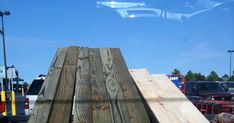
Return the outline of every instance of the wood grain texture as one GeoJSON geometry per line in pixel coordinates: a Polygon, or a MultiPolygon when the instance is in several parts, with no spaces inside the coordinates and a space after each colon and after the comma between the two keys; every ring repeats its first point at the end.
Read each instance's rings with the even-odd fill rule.
{"type": "Polygon", "coordinates": [[[110,104],[110,100],[108,95],[104,77],[101,59],[100,57],[100,53],[99,49],[90,49],[90,61],[91,79],[91,87],[92,105],[92,118],[94,123],[111,123],[112,121],[111,117],[110,104]]]}
{"type": "Polygon", "coordinates": [[[126,104],[127,108],[127,111],[129,115],[130,121],[132,123],[149,123],[150,121],[149,116],[148,118],[147,112],[145,108],[142,100],[136,86],[134,81],[131,76],[128,70],[127,66],[121,53],[120,49],[112,49],[110,50],[113,57],[113,64],[115,65],[117,76],[116,75],[116,80],[119,82],[121,90],[123,91],[123,100],[126,104]]]}
{"type": "Polygon", "coordinates": [[[72,109],[73,97],[75,83],[76,73],[76,68],[78,57],[79,48],[77,47],[69,47],[67,51],[67,54],[65,60],[64,65],[60,79],[60,81],[55,96],[53,105],[51,109],[51,113],[48,122],[51,123],[69,123],[70,121],[72,109]]]}
{"type": "Polygon", "coordinates": [[[39,93],[37,101],[36,101],[31,115],[28,121],[28,123],[47,123],[50,111],[52,104],[52,102],[54,98],[59,81],[62,69],[67,51],[67,48],[62,48],[64,49],[58,49],[56,54],[52,62],[50,67],[46,78],[39,93]]]}
{"type": "MultiPolygon", "coordinates": [[[[152,81],[153,87],[157,87],[158,88],[156,89],[161,91],[157,91],[157,95],[159,95],[159,96],[165,109],[167,109],[167,113],[172,115],[171,120],[181,122],[187,123],[189,122],[186,117],[185,119],[184,116],[180,113],[181,109],[177,107],[179,107],[178,103],[183,102],[190,102],[180,91],[169,79],[166,75],[164,79],[157,81],[156,82],[155,77],[153,77],[153,83],[152,81]],[[182,94],[177,95],[176,93],[178,92],[182,94]],[[174,88],[171,88],[172,87],[174,88]]],[[[195,109],[197,108],[193,107],[195,108],[190,107],[194,112],[194,114],[196,114],[194,110],[195,109]]],[[[157,79],[159,78],[157,77],[156,77],[157,79]]],[[[200,113],[199,111],[198,113],[200,113]]]]}
{"type": "Polygon", "coordinates": [[[145,73],[143,70],[139,70],[133,71],[135,70],[131,71],[130,72],[138,87],[148,104],[155,116],[159,122],[168,123],[173,122],[182,123],[186,122],[182,119],[182,120],[177,116],[178,115],[173,113],[174,110],[169,108],[173,108],[170,106],[169,107],[163,98],[163,96],[167,93],[161,94],[160,89],[158,86],[154,87],[153,84],[153,80],[150,74],[145,73]]]}
{"type": "Polygon", "coordinates": [[[161,76],[156,78],[150,75],[147,71],[147,70],[143,69],[139,70],[140,69],[136,70],[130,70],[130,72],[136,84],[144,97],[155,116],[159,122],[168,123],[194,123],[198,122],[205,123],[209,123],[206,119],[179,90],[179,89],[175,87],[171,81],[165,76],[163,76],[163,80],[161,76]],[[183,104],[184,102],[192,104],[190,106],[182,106],[177,104],[182,102],[183,104]],[[191,112],[195,115],[193,116],[189,116],[183,113],[184,111],[188,113],[191,112]],[[189,119],[194,119],[192,120],[187,120],[189,119]]]}
{"type": "Polygon", "coordinates": [[[144,106],[142,98],[129,72],[119,49],[111,49],[107,48],[101,49],[96,49],[73,47],[69,47],[67,48],[59,49],[56,54],[52,62],[46,79],[41,90],[37,101],[33,110],[33,114],[29,119],[29,123],[66,123],[70,122],[77,123],[149,123],[150,121],[147,111],[144,106]],[[72,122],[72,113],[74,117],[72,122]]]}
{"type": "Polygon", "coordinates": [[[100,49],[101,59],[102,59],[103,67],[104,72],[106,81],[105,81],[108,94],[110,98],[111,104],[112,119],[112,123],[146,123],[150,122],[150,121],[147,114],[141,99],[135,85],[134,86],[134,82],[129,73],[126,65],[123,59],[119,49],[100,49]]]}
{"type": "Polygon", "coordinates": [[[197,123],[195,122],[203,123],[207,123],[209,122],[195,106],[187,98],[170,80],[166,75],[161,74],[157,74],[152,76],[154,80],[154,81],[153,85],[156,86],[160,87],[162,92],[164,92],[167,94],[164,94],[163,98],[167,99],[167,101],[171,107],[175,107],[172,109],[176,112],[174,113],[178,113],[178,118],[180,115],[180,118],[186,120],[187,123],[193,123],[191,122],[197,123]]]}
{"type": "Polygon", "coordinates": [[[90,71],[89,53],[89,49],[87,48],[81,48],[80,50],[78,62],[77,66],[76,81],[75,95],[74,114],[73,123],[92,123],[91,104],[91,83],[90,78],[91,80],[90,71]]]}
{"type": "Polygon", "coordinates": [[[123,94],[119,84],[117,80],[116,79],[116,68],[113,64],[113,57],[111,53],[110,49],[100,49],[101,59],[102,61],[105,78],[105,82],[108,94],[110,99],[111,104],[111,108],[112,123],[130,123],[129,115],[127,111],[126,103],[123,102],[123,94]]]}

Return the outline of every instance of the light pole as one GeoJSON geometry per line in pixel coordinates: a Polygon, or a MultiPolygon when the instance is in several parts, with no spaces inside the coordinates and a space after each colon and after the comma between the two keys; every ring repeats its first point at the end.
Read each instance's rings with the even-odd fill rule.
{"type": "Polygon", "coordinates": [[[10,15],[10,11],[0,11],[0,14],[2,22],[2,30],[0,30],[0,32],[2,35],[3,49],[4,59],[5,73],[5,79],[7,80],[8,79],[7,74],[7,69],[6,54],[5,39],[4,24],[4,16],[9,16],[10,15]]]}
{"type": "Polygon", "coordinates": [[[232,52],[234,52],[234,50],[228,50],[228,51],[230,54],[230,74],[229,72],[231,78],[232,74],[232,52]]]}

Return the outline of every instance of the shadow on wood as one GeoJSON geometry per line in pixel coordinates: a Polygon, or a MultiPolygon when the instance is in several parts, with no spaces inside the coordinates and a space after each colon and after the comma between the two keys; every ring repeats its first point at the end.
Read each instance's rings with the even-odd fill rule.
{"type": "Polygon", "coordinates": [[[132,78],[129,72],[119,49],[104,48],[104,49],[69,47],[67,48],[63,48],[58,50],[53,60],[47,76],[34,107],[31,115],[28,121],[30,123],[67,123],[71,122],[76,123],[149,123],[150,121],[149,117],[143,103],[142,99],[132,78]]]}

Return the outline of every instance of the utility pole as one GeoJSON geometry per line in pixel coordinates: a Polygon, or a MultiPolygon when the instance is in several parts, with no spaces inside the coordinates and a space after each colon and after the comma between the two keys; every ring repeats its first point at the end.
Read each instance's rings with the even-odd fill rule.
{"type": "Polygon", "coordinates": [[[229,77],[233,76],[232,75],[232,52],[234,52],[234,50],[228,50],[228,51],[230,54],[230,66],[229,77]]]}
{"type": "MultiPolygon", "coordinates": [[[[2,23],[2,30],[0,30],[1,35],[2,34],[3,50],[4,56],[3,54],[4,58],[4,69],[5,69],[4,71],[6,83],[8,85],[7,69],[6,54],[5,39],[4,24],[4,18],[5,14],[6,16],[10,15],[10,12],[8,11],[0,11],[0,15],[2,23]]],[[[3,112],[2,113],[3,116],[7,116],[7,112],[6,99],[6,94],[4,90],[4,86],[3,88],[4,85],[2,80],[1,87],[2,85],[1,96],[1,100],[5,106],[5,111],[3,112]]]]}
{"type": "Polygon", "coordinates": [[[5,73],[5,79],[7,80],[8,79],[7,74],[7,67],[6,54],[5,39],[4,24],[4,16],[9,16],[10,14],[10,12],[8,11],[0,11],[0,15],[2,22],[2,30],[0,30],[0,31],[2,35],[3,50],[4,61],[5,73]]]}

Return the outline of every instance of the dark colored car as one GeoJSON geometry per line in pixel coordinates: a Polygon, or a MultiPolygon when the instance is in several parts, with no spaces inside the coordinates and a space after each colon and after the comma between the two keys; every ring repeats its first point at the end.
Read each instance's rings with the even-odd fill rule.
{"type": "Polygon", "coordinates": [[[199,82],[186,82],[185,87],[185,89],[184,88],[184,86],[182,86],[181,90],[182,90],[186,90],[185,91],[185,94],[200,111],[204,114],[217,114],[222,112],[233,113],[234,113],[233,106],[232,97],[233,95],[227,91],[227,90],[221,83],[215,82],[206,81],[203,81],[199,82]]]}
{"type": "Polygon", "coordinates": [[[227,92],[231,92],[229,93],[234,94],[234,82],[223,82],[221,83],[226,89],[227,90],[229,91],[227,92]]]}
{"type": "Polygon", "coordinates": [[[219,100],[222,101],[231,101],[232,97],[232,94],[227,91],[225,87],[221,84],[216,82],[209,82],[203,81],[205,82],[187,82],[186,85],[186,90],[185,95],[186,95],[190,98],[194,97],[199,97],[203,99],[219,100]]]}

